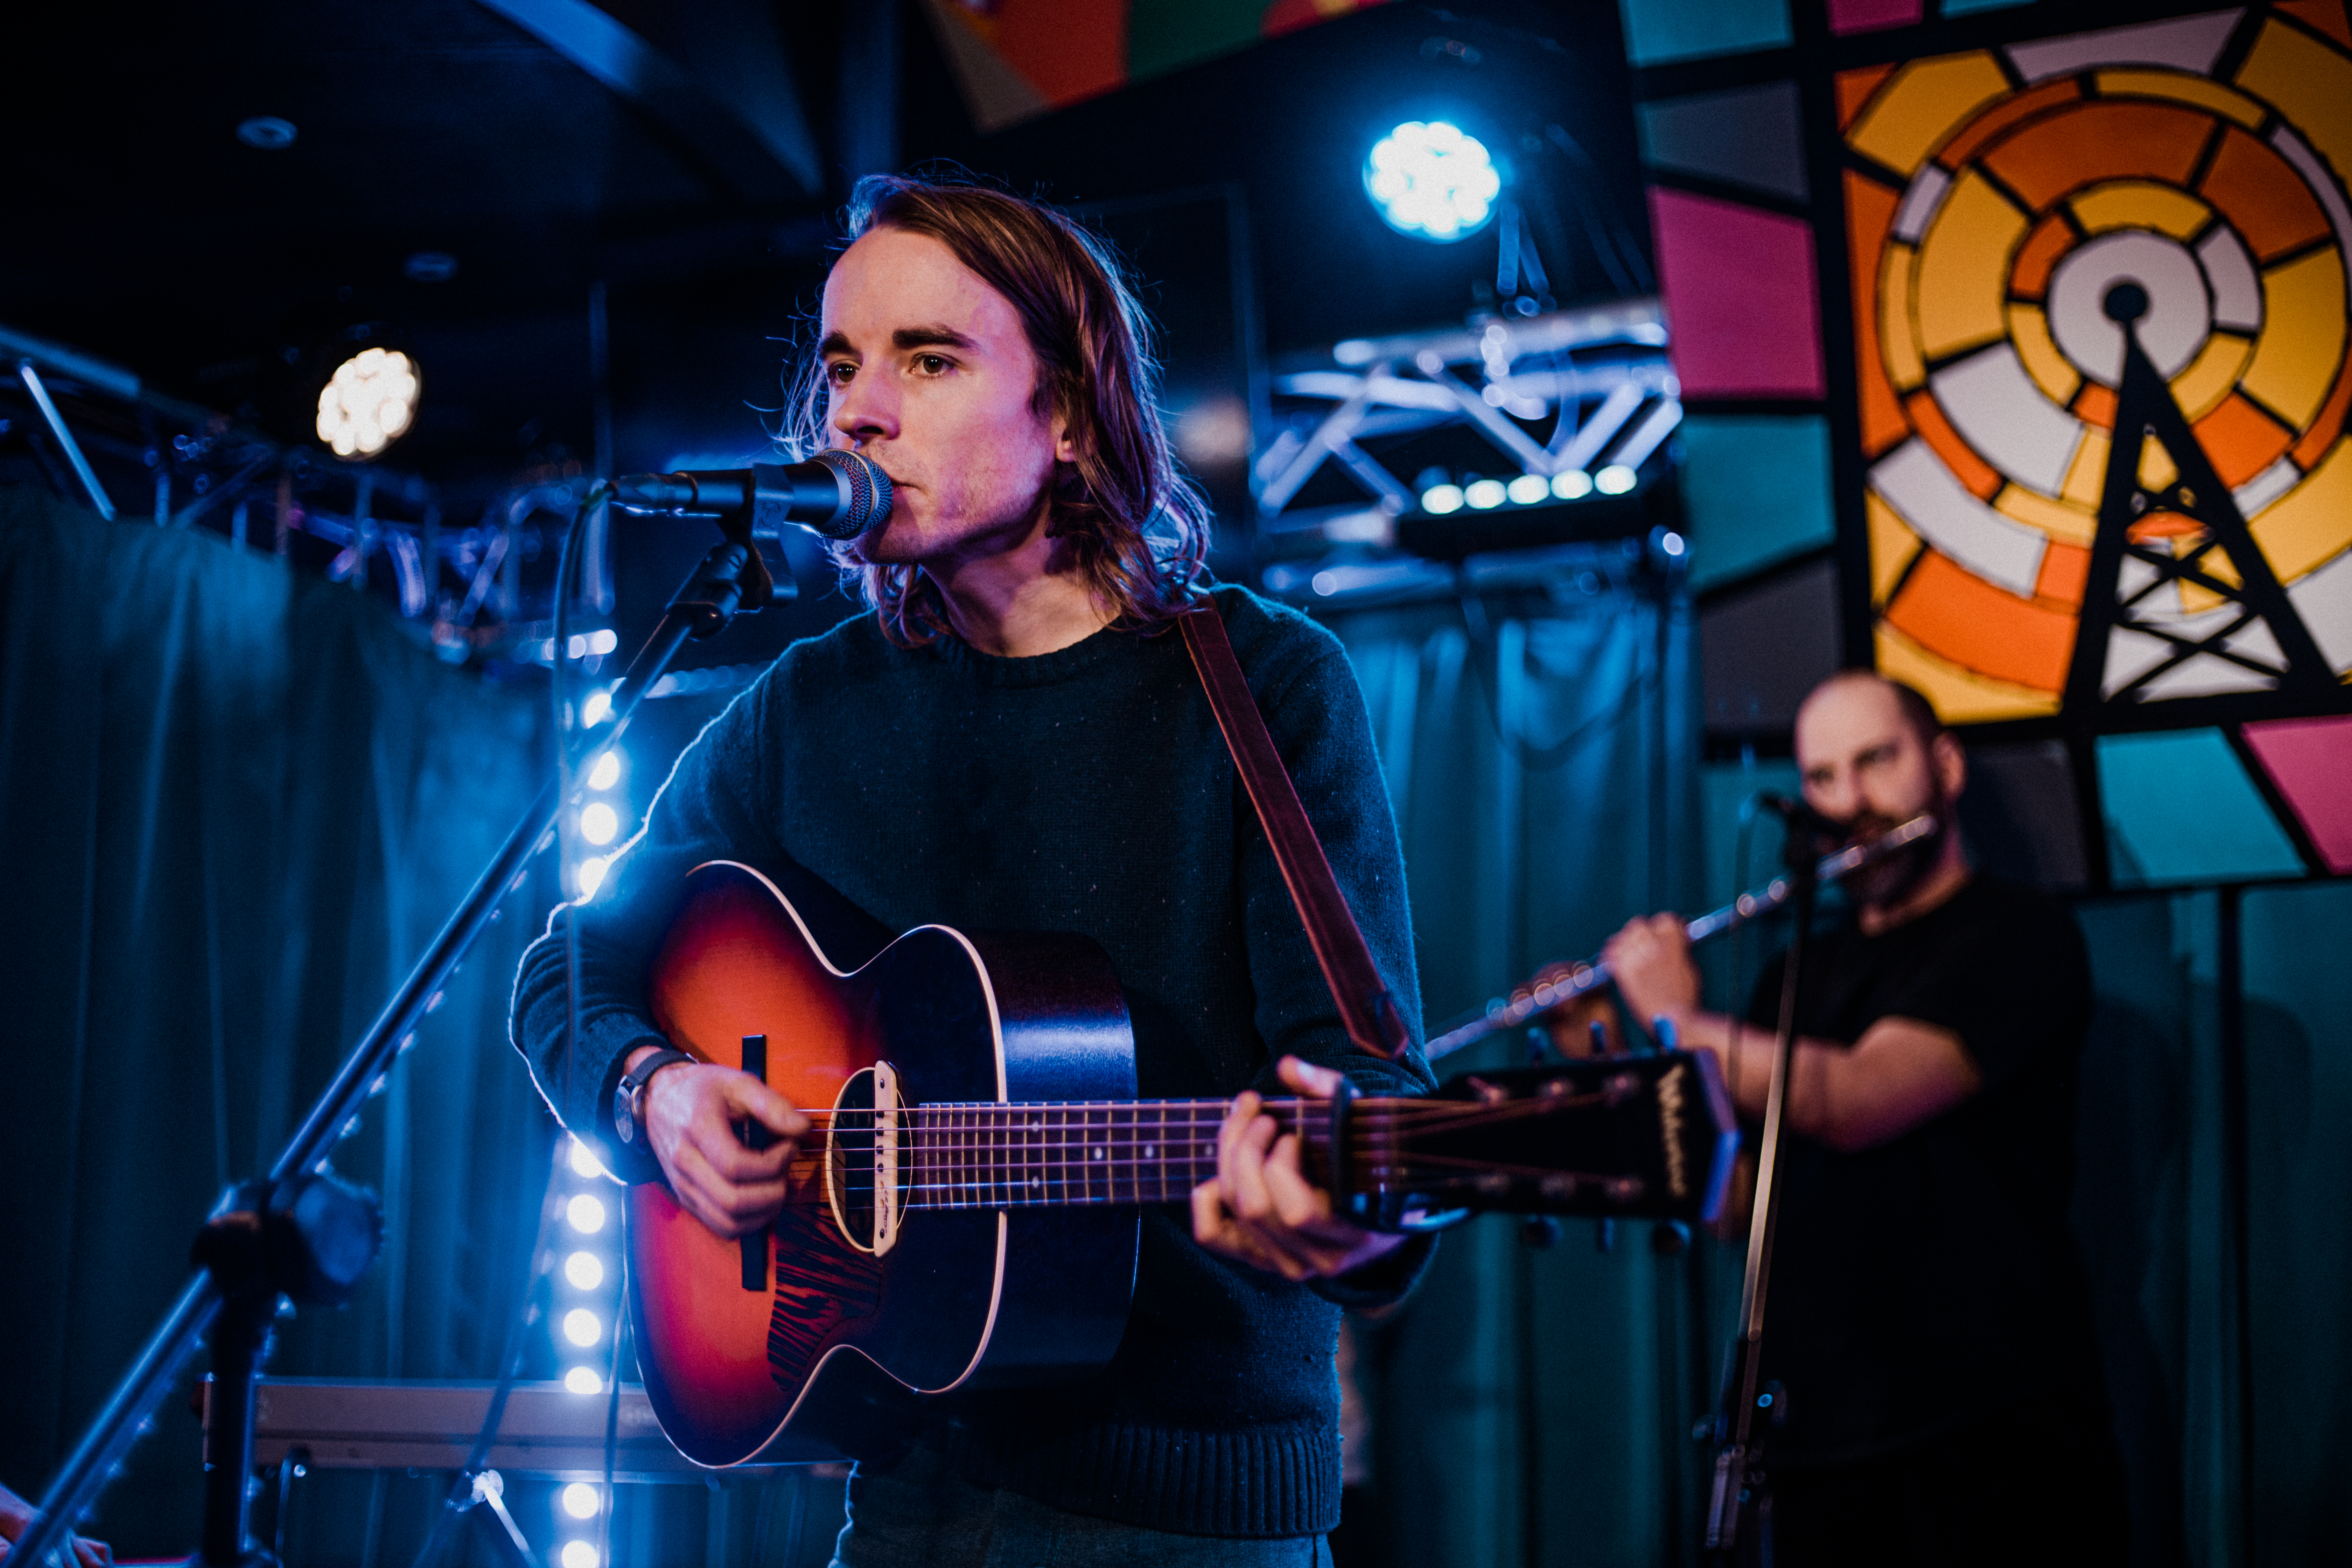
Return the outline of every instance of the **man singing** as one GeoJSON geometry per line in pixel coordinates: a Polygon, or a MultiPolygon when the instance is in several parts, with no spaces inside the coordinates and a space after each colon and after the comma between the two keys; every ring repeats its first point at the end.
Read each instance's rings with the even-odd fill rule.
{"type": "MultiPolygon", "coordinates": [[[[1778,1387],[1779,1414],[1761,1425],[1776,1560],[1790,1564],[2121,1563],[2126,1526],[2121,1478],[2090,1320],[2087,1283],[2068,1224],[2077,1065],[2092,1003],[2084,944],[2068,911],[2037,893],[1973,876],[1953,815],[1968,773],[1964,751],[1917,691],[1867,672],[1847,671],[1815,688],[1800,710],[1793,741],[1806,804],[1851,835],[1865,837],[1932,811],[1943,830],[1856,873],[1847,885],[1852,914],[1809,944],[1801,976],[1761,1376],[1778,1387]]],[[[1676,916],[1632,921],[1607,947],[1622,994],[1637,1017],[1672,1019],[1684,1044],[1718,1051],[1744,1116],[1762,1117],[1784,965],[1766,964],[1745,1021],[1698,1010],[1699,984],[1676,916]]]]}
{"type": "MultiPolygon", "coordinates": [[[[1142,1097],[1242,1095],[1221,1133],[1219,1174],[1180,1206],[1147,1211],[1129,1326],[1109,1367],[1081,1387],[954,1394],[903,1456],[861,1457],[836,1560],[846,1568],[992,1563],[1312,1563],[1337,1519],[1341,1481],[1333,1353],[1340,1303],[1374,1305],[1402,1293],[1428,1248],[1339,1222],[1249,1090],[1328,1095],[1344,1071],[1364,1093],[1420,1093],[1431,1081],[1415,1051],[1393,1065],[1352,1048],[1171,618],[1195,598],[1207,517],[1174,467],[1156,412],[1140,312],[1096,243],[1053,210],[988,189],[877,177],[861,183],[822,302],[821,339],[804,399],[803,442],[859,450],[890,475],[898,500],[886,523],[837,552],[861,584],[870,612],[790,649],[685,752],[599,899],[581,910],[582,1037],[565,1060],[562,942],[544,937],[522,961],[514,1033],[551,1106],[631,1180],[665,1180],[684,1207],[723,1237],[762,1227],[784,1201],[786,1161],[807,1120],[754,1078],[717,1064],[658,1068],[643,1096],[646,1136],[625,1147],[603,1134],[622,1073],[666,1046],[647,1016],[643,974],[688,869],[713,858],[811,872],[894,931],[922,923],[1079,932],[1098,942],[1117,967],[1132,1020],[1142,1097]],[[752,1153],[730,1123],[756,1119],[781,1141],[752,1153]]],[[[1209,593],[1378,964],[1408,1018],[1419,1008],[1401,858],[1362,701],[1338,642],[1305,618],[1234,587],[1209,593]]]]}

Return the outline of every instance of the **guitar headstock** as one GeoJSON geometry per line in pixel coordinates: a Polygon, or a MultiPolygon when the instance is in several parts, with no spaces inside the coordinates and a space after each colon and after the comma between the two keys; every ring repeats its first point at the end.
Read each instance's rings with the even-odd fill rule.
{"type": "Polygon", "coordinates": [[[1366,1221],[1389,1228],[1428,1229],[1481,1211],[1711,1221],[1719,1214],[1738,1144],[1737,1124],[1712,1052],[1589,1058],[1550,1065],[1464,1073],[1447,1080],[1428,1099],[1365,1100],[1351,1114],[1349,1207],[1366,1221]]]}

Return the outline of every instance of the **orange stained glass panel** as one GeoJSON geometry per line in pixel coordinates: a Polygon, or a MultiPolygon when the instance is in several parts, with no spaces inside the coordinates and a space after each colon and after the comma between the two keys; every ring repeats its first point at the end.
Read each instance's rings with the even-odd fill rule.
{"type": "Polygon", "coordinates": [[[2192,426],[2192,432],[2222,482],[2233,489],[2263,471],[2286,452],[2294,436],[2241,394],[2233,394],[2192,426]]]}
{"type": "Polygon", "coordinates": [[[2090,553],[2086,548],[2053,541],[2046,549],[2036,585],[2036,598],[2078,607],[2086,584],[2090,553]]]}
{"type": "Polygon", "coordinates": [[[2105,180],[2137,177],[2185,185],[2216,122],[2212,115],[2183,106],[2143,100],[2092,101],[2026,124],[1986,153],[1980,161],[2036,210],[2043,209],[2070,192],[2105,180]]]}
{"type": "Polygon", "coordinates": [[[2074,229],[2063,216],[2053,213],[2040,220],[2019,248],[2012,270],[2010,289],[2011,297],[2038,301],[2044,296],[2053,268],[2076,241],[2074,229]]]}
{"type": "Polygon", "coordinates": [[[1839,127],[1842,132],[1850,126],[1874,93],[1897,68],[1896,64],[1890,63],[1840,72],[1834,79],[1839,127]]]}
{"type": "Polygon", "coordinates": [[[1936,161],[1955,171],[1984,145],[2022,121],[2059,105],[2079,99],[2082,91],[2074,79],[2069,77],[2025,91],[1994,104],[1954,136],[1938,153],[1936,161]]]}
{"type": "Polygon", "coordinates": [[[2325,236],[2329,231],[2326,216],[2304,180],[2272,147],[2235,126],[2228,127],[2210,169],[2198,189],[2222,213],[2259,260],[2265,261],[2325,236]]]}
{"type": "Polygon", "coordinates": [[[2086,383],[2071,405],[2071,411],[2086,423],[2104,430],[2112,430],[2114,423],[2116,405],[2116,395],[2112,389],[2096,383],[2086,383]]]}
{"type": "Polygon", "coordinates": [[[2347,411],[2352,409],[2352,374],[2339,370],[2336,384],[2327,399],[2310,426],[2290,450],[2290,455],[2299,468],[2308,472],[2333,443],[2345,426],[2347,411]]]}
{"type": "Polygon", "coordinates": [[[1884,619],[1927,649],[1979,674],[2038,690],[2053,691],[2063,689],[2076,626],[2075,616],[2063,605],[2020,598],[1969,573],[1938,552],[1926,552],[1885,616],[1884,619]]]}
{"type": "Polygon", "coordinates": [[[1874,458],[1898,444],[1909,432],[1899,399],[1885,368],[1879,336],[1877,283],[1886,236],[1900,199],[1900,193],[1857,172],[1846,171],[1844,178],[1854,321],[1862,438],[1865,457],[1874,458]]]}
{"type": "Polygon", "coordinates": [[[1932,394],[1922,390],[1906,400],[1905,407],[1915,428],[1962,484],[1980,500],[1990,500],[2005,483],[2002,475],[1985,461],[1954,429],[1932,394]]]}
{"type": "Polygon", "coordinates": [[[2273,8],[2301,20],[2348,49],[2352,49],[2352,26],[2347,26],[2346,9],[2342,0],[2274,0],[2273,8]]]}

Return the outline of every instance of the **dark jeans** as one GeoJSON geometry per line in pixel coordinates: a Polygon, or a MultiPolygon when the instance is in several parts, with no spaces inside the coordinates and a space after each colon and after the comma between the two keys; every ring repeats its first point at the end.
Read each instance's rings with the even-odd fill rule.
{"type": "Polygon", "coordinates": [[[936,1450],[918,1446],[904,1460],[886,1469],[859,1463],[850,1480],[847,1497],[849,1521],[838,1537],[832,1568],[1330,1568],[1322,1537],[1242,1540],[1174,1534],[1066,1512],[1004,1490],[979,1488],[959,1477],[936,1450]]]}
{"type": "Polygon", "coordinates": [[[2002,1568],[2120,1568],[2126,1561],[2128,1515],[2122,1464],[2105,1412],[2036,1398],[1903,1453],[1833,1468],[1784,1468],[1771,1472],[1774,1568],[1937,1568],[1997,1563],[2002,1568]]]}

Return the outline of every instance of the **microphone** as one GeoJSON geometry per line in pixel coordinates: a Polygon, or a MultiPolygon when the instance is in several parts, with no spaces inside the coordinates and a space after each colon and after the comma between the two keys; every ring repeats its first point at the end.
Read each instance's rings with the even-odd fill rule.
{"type": "Polygon", "coordinates": [[[785,465],[754,465],[748,469],[628,475],[615,479],[614,504],[629,512],[730,517],[749,512],[753,538],[774,538],[784,524],[798,523],[830,540],[850,540],[887,519],[893,506],[892,484],[887,474],[868,458],[846,450],[827,449],[803,462],[785,465]]]}

